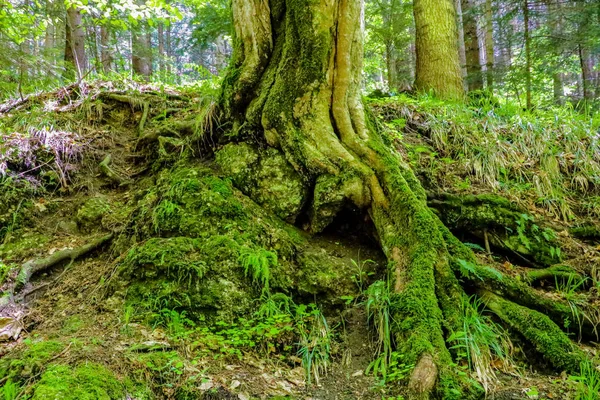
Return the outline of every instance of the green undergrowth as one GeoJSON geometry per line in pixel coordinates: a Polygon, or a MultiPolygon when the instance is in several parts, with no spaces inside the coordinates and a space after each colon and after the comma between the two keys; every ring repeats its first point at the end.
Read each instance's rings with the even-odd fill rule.
{"type": "Polygon", "coordinates": [[[600,142],[597,137],[597,132],[600,127],[600,114],[586,114],[568,107],[555,107],[525,111],[516,105],[485,102],[469,106],[445,102],[426,96],[416,98],[405,95],[396,97],[370,100],[371,107],[391,133],[403,141],[412,164],[436,182],[454,186],[457,191],[470,189],[471,185],[476,183],[495,190],[501,189],[518,196],[531,195],[537,205],[564,219],[570,219],[576,214],[584,216],[597,217],[600,210],[595,202],[600,191],[600,142]],[[414,133],[427,137],[429,142],[404,140],[414,133]]]}
{"type": "Polygon", "coordinates": [[[256,309],[255,301],[271,291],[298,292],[302,295],[336,294],[330,298],[338,302],[341,295],[351,293],[354,289],[349,271],[352,267],[318,249],[311,246],[306,236],[294,227],[283,222],[234,189],[230,181],[218,177],[210,168],[184,166],[160,172],[156,185],[141,192],[126,235],[122,237],[119,246],[130,248],[120,268],[120,276],[126,280],[128,298],[141,301],[142,308],[152,313],[165,308],[186,311],[189,318],[232,321],[236,315],[243,315],[256,309]]]}

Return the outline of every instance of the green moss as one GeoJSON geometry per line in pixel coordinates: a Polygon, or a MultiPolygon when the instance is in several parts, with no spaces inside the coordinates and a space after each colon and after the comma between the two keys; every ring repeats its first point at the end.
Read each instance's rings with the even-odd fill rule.
{"type": "Polygon", "coordinates": [[[503,320],[514,328],[521,332],[526,339],[533,344],[537,351],[550,361],[554,367],[561,371],[578,372],[581,362],[585,360],[585,355],[571,341],[550,318],[543,314],[503,299],[488,292],[483,296],[486,301],[487,307],[491,310],[503,320]]]}
{"type": "Polygon", "coordinates": [[[272,212],[281,218],[290,222],[294,221],[300,212],[305,201],[308,196],[308,189],[300,175],[296,172],[279,151],[273,148],[261,150],[246,143],[236,144],[230,143],[216,153],[216,161],[227,176],[231,177],[236,187],[266,209],[272,212]]]}
{"type": "Polygon", "coordinates": [[[103,217],[107,214],[111,212],[111,206],[107,198],[100,196],[89,198],[81,207],[76,214],[77,221],[81,228],[86,229],[91,229],[101,222],[103,217]]]}
{"type": "Polygon", "coordinates": [[[495,234],[489,236],[490,244],[518,253],[535,262],[544,265],[551,265],[561,261],[561,253],[555,232],[548,228],[542,228],[536,224],[533,217],[521,210],[507,199],[493,194],[456,196],[446,194],[429,202],[429,204],[437,210],[440,218],[445,225],[456,231],[469,232],[483,239],[485,230],[495,234]]]}
{"type": "Polygon", "coordinates": [[[121,400],[125,394],[123,385],[117,380],[112,372],[101,365],[89,363],[80,365],[74,368],[64,365],[55,365],[48,368],[43,374],[40,381],[35,386],[33,392],[32,400],[62,399],[67,400],[121,400]]]}
{"type": "Polygon", "coordinates": [[[25,346],[21,351],[17,351],[6,357],[0,359],[0,379],[7,376],[16,382],[20,381],[26,378],[33,376],[46,367],[46,363],[53,357],[64,349],[65,345],[61,342],[40,340],[41,341],[27,342],[25,346]]]}
{"type": "Polygon", "coordinates": [[[39,251],[52,239],[45,234],[32,231],[19,230],[18,235],[14,235],[10,240],[0,244],[0,259],[2,259],[6,262],[11,260],[18,261],[31,256],[34,252],[39,251]]]}

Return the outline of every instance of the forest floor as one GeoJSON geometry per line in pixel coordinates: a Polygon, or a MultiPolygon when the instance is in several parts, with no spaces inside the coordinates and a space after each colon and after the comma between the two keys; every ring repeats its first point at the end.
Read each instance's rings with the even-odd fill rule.
{"type": "MultiPolygon", "coordinates": [[[[0,170],[8,177],[0,181],[0,271],[0,391],[6,399],[259,399],[402,399],[403,387],[394,382],[405,377],[411,367],[396,361],[386,378],[371,374],[380,343],[367,307],[367,286],[385,276],[386,259],[374,243],[367,219],[350,209],[321,235],[311,236],[265,212],[220,174],[211,147],[219,147],[204,132],[212,121],[210,105],[196,92],[133,84],[117,88],[109,83],[95,83],[0,105],[0,170]],[[271,290],[287,293],[294,303],[292,312],[287,302],[275,303],[267,285],[261,288],[236,265],[248,249],[261,248],[277,249],[277,261],[264,261],[271,270],[271,290]],[[31,260],[45,260],[70,249],[80,249],[110,234],[110,238],[76,257],[69,256],[36,272],[19,284],[21,268],[31,260]],[[183,180],[193,187],[203,201],[194,215],[209,222],[183,222],[190,214],[193,195],[166,194],[183,180]],[[195,237],[211,245],[190,241],[183,250],[168,245],[195,237]],[[237,251],[221,257],[229,249],[209,240],[218,237],[237,251]],[[193,288],[194,272],[209,289],[193,288]],[[266,302],[279,311],[256,314],[266,302]],[[235,218],[248,218],[250,224],[236,227],[235,218]],[[303,347],[313,353],[308,367],[303,347]],[[164,246],[145,252],[148,243],[164,246]],[[188,288],[194,297],[181,294],[188,288]],[[162,206],[177,203],[171,210],[162,206]]],[[[549,226],[555,232],[564,264],[578,271],[589,267],[595,272],[600,259],[600,233],[592,231],[600,222],[593,215],[565,221],[531,197],[468,180],[468,168],[461,159],[438,153],[424,129],[419,111],[387,101],[372,107],[383,125],[396,132],[398,150],[413,166],[434,200],[443,195],[500,194],[521,207],[524,215],[534,216],[540,230],[549,226]],[[588,227],[584,240],[569,233],[573,227],[588,227]]],[[[496,377],[488,387],[488,399],[575,399],[581,383],[563,372],[552,370],[522,338],[512,337],[510,363],[491,359],[496,377]]],[[[534,262],[526,253],[492,245],[475,231],[462,231],[458,223],[453,233],[473,246],[482,264],[491,265],[511,276],[529,276],[534,262]]],[[[578,343],[578,318],[595,320],[588,310],[599,311],[600,299],[598,282],[568,283],[552,279],[540,279],[535,290],[556,289],[587,313],[574,312],[572,321],[565,321],[567,332],[578,343]]],[[[579,342],[587,352],[598,354],[598,339],[579,342]]],[[[467,359],[455,367],[468,372],[467,359]]],[[[581,204],[569,203],[575,211],[581,204]]],[[[268,250],[263,260],[272,260],[268,250]]]]}

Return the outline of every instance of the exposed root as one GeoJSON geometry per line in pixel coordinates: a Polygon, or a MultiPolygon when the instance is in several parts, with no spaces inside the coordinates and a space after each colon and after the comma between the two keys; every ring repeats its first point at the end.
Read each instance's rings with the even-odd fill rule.
{"type": "Polygon", "coordinates": [[[63,262],[70,260],[75,260],[102,246],[113,238],[113,234],[109,234],[77,248],[71,249],[65,249],[57,252],[43,259],[36,259],[28,261],[22,266],[17,278],[17,283],[15,288],[17,291],[27,284],[33,275],[63,262]]]}
{"type": "Polygon", "coordinates": [[[575,346],[569,338],[546,315],[504,299],[488,291],[483,290],[479,293],[486,303],[487,307],[506,323],[519,332],[535,347],[537,351],[550,361],[554,367],[561,371],[578,372],[581,364],[586,358],[585,354],[575,346]]]}
{"type": "Polygon", "coordinates": [[[540,281],[547,280],[551,281],[553,284],[557,279],[566,281],[571,280],[577,283],[583,282],[585,278],[576,271],[570,267],[563,265],[557,265],[545,269],[533,270],[528,271],[525,277],[528,282],[533,283],[540,281]]]}
{"type": "Polygon", "coordinates": [[[110,180],[114,183],[119,186],[123,186],[129,184],[128,180],[122,177],[110,167],[112,161],[112,157],[109,153],[99,165],[101,172],[110,180]]]}

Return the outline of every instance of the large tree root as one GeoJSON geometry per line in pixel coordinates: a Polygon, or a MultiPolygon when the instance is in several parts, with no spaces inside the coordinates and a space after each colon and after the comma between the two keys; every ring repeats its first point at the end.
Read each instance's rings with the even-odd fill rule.
{"type": "Polygon", "coordinates": [[[581,364],[586,358],[585,354],[573,344],[571,340],[564,334],[561,329],[545,315],[541,313],[516,304],[488,291],[482,290],[479,294],[485,300],[487,307],[506,323],[514,329],[521,333],[528,341],[534,345],[537,351],[545,356],[557,370],[572,372],[578,372],[581,364]]]}

